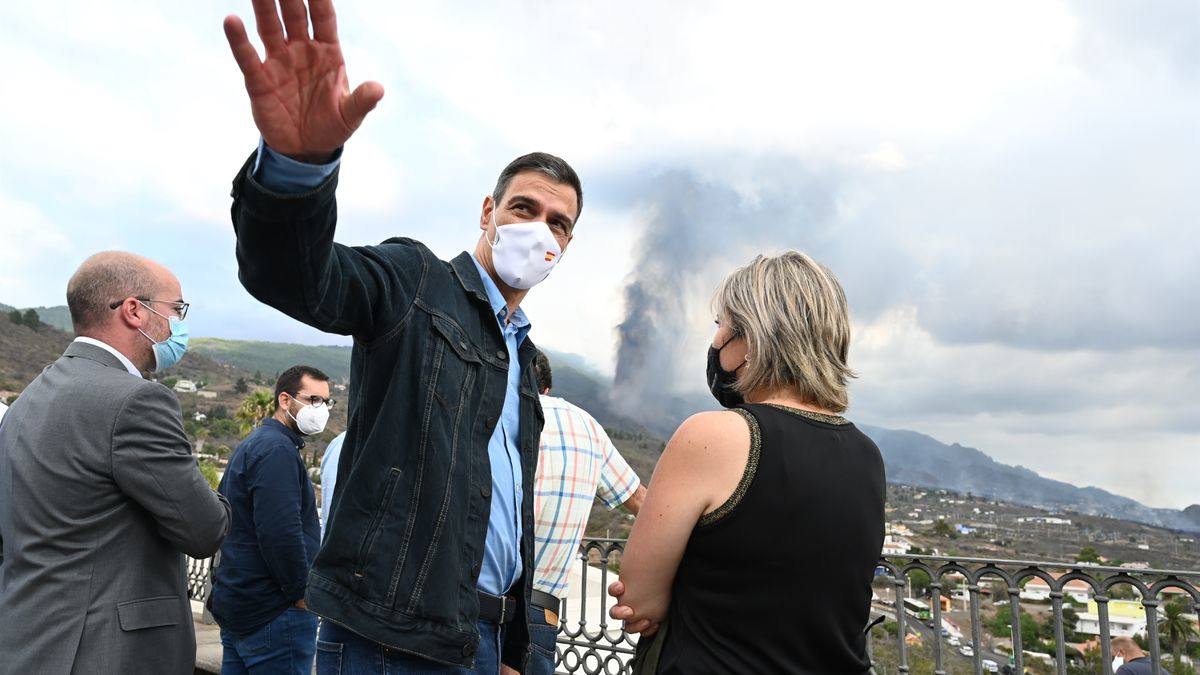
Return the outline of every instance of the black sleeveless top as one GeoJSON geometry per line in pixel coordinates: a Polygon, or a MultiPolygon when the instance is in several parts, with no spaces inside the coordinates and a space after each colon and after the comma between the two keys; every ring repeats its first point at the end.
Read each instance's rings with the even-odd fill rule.
{"type": "Polygon", "coordinates": [[[847,420],[764,403],[736,407],[751,429],[751,448],[744,476],[729,501],[701,519],[692,533],[675,578],[657,671],[664,674],[747,673],[788,673],[805,674],[866,673],[869,669],[864,632],[868,619],[872,594],[871,584],[884,539],[885,467],[876,444],[847,420]]]}

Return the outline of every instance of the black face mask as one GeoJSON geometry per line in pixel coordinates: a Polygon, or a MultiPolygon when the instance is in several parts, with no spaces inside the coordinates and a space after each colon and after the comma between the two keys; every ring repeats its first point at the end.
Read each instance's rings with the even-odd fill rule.
{"type": "Polygon", "coordinates": [[[732,408],[744,403],[744,397],[733,387],[736,380],[736,368],[733,372],[724,370],[720,363],[720,354],[725,345],[720,348],[710,346],[708,351],[706,372],[710,391],[719,403],[726,408],[732,408]]]}

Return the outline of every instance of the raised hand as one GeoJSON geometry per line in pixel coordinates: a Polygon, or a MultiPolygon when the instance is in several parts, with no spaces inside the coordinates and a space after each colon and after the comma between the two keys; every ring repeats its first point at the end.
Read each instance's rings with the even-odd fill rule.
{"type": "Polygon", "coordinates": [[[240,18],[231,14],[224,19],[224,30],[235,59],[243,74],[255,123],[267,144],[274,150],[299,161],[318,163],[326,161],[354,132],[383,96],[383,86],[373,81],[364,82],[351,92],[337,35],[336,19],[332,0],[310,0],[307,11],[303,0],[278,0],[284,22],[281,26],[275,0],[252,0],[259,35],[266,49],[266,58],[261,62],[240,18]],[[312,37],[308,32],[311,15],[312,37]]]}

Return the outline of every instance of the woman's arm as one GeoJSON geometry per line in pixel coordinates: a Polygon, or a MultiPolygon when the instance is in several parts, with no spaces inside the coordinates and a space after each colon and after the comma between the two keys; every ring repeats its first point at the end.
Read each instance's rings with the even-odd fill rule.
{"type": "Polygon", "coordinates": [[[621,584],[625,587],[618,604],[609,614],[614,618],[626,620],[627,629],[638,629],[641,622],[656,624],[666,617],[674,578],[691,533],[702,515],[720,506],[732,495],[744,471],[749,451],[750,438],[746,424],[736,412],[723,411],[697,414],[683,423],[666,446],[652,476],[648,490],[621,562],[621,584]]]}

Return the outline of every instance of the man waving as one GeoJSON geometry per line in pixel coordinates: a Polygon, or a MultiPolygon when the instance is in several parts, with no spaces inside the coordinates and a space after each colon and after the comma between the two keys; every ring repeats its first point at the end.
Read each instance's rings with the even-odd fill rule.
{"type": "Polygon", "coordinates": [[[583,200],[579,178],[562,159],[543,153],[528,154],[509,163],[482,204],[474,249],[445,262],[412,238],[394,238],[372,247],[349,247],[333,242],[340,149],[384,95],[381,85],[369,81],[350,91],[330,1],[279,0],[254,0],[256,23],[267,54],[261,61],[238,17],[227,17],[224,29],[245,81],[261,143],[234,180],[232,212],[241,282],[254,297],[311,326],[354,337],[348,431],[338,467],[339,480],[327,532],[311,573],[305,599],[310,610],[324,617],[317,647],[318,672],[497,673],[501,661],[522,671],[529,656],[528,606],[533,563],[532,489],[542,417],[530,363],[537,349],[527,337],[531,324],[519,306],[530,289],[548,276],[571,240],[583,200]]]}

